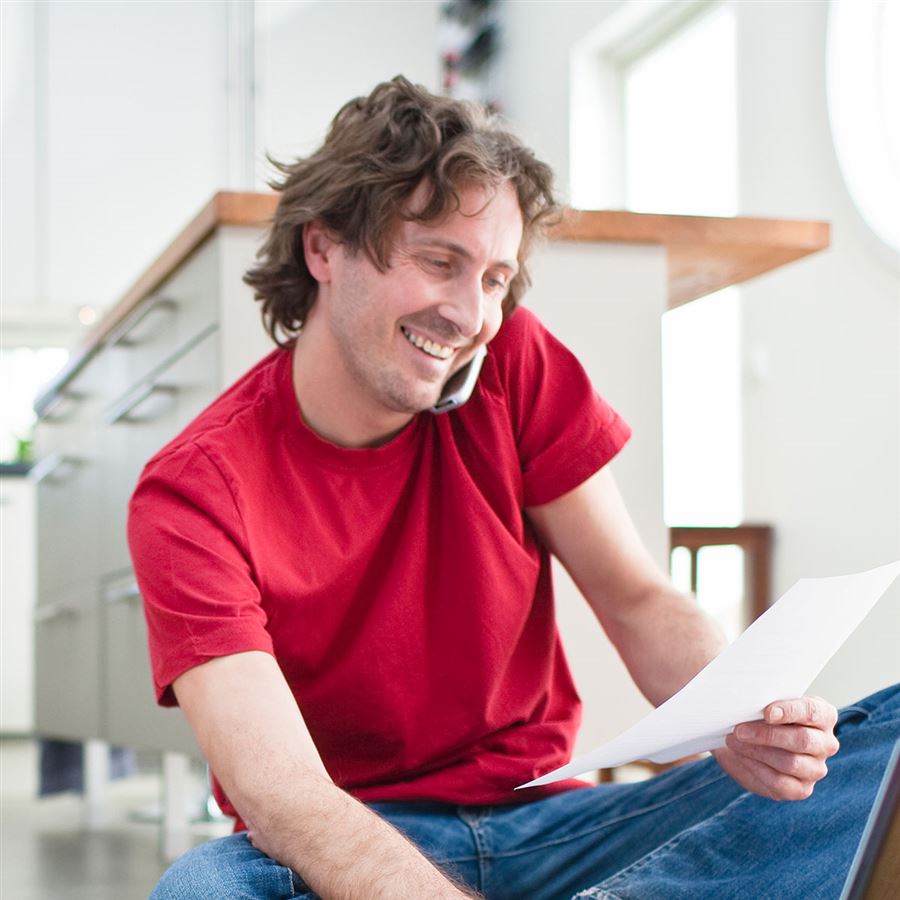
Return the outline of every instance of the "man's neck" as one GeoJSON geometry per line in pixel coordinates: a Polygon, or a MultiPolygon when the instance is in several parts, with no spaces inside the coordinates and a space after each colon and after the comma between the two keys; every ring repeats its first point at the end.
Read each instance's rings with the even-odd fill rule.
{"type": "Polygon", "coordinates": [[[372,407],[361,394],[359,386],[338,359],[333,359],[326,342],[317,342],[310,333],[300,333],[293,347],[292,375],[294,394],[306,425],[320,437],[335,445],[350,448],[369,448],[383,445],[402,431],[412,421],[413,415],[387,410],[373,411],[372,407]]]}

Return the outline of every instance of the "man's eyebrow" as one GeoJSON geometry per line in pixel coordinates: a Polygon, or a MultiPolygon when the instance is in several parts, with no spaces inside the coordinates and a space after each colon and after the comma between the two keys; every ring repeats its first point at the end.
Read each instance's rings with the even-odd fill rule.
{"type": "MultiPolygon", "coordinates": [[[[409,243],[414,246],[420,246],[439,247],[454,253],[469,261],[473,260],[473,255],[466,247],[453,241],[436,237],[429,237],[413,238],[409,243]]],[[[514,274],[518,273],[519,267],[516,260],[498,260],[490,264],[508,269],[514,274]]]]}

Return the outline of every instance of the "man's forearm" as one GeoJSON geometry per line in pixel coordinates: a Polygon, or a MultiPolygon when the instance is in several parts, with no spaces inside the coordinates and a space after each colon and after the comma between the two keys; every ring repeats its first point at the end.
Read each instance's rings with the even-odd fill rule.
{"type": "Polygon", "coordinates": [[[616,615],[602,618],[602,624],[621,655],[634,681],[650,702],[657,706],[673,695],[710,661],[723,650],[727,642],[721,629],[711,617],[702,611],[695,599],[677,592],[674,588],[656,587],[616,607],[616,615]]]}
{"type": "Polygon", "coordinates": [[[655,706],[666,700],[724,648],[726,642],[717,625],[701,611],[695,600],[677,593],[640,538],[608,469],[604,468],[570,492],[542,506],[527,508],[528,517],[545,546],[561,561],[596,614],[642,692],[655,706]]]}
{"type": "Polygon", "coordinates": [[[479,896],[453,883],[387,822],[328,781],[315,773],[308,773],[295,780],[284,796],[257,796],[251,806],[261,811],[257,821],[247,821],[252,844],[300,875],[311,889],[326,900],[356,900],[361,897],[377,900],[412,900],[424,897],[454,899],[479,896]]]}
{"type": "Polygon", "coordinates": [[[473,896],[454,886],[403,835],[336,786],[330,779],[277,664],[269,654],[253,651],[217,658],[184,673],[174,684],[175,693],[211,766],[244,822],[256,847],[299,874],[316,893],[327,900],[395,898],[458,898],[473,896]]]}

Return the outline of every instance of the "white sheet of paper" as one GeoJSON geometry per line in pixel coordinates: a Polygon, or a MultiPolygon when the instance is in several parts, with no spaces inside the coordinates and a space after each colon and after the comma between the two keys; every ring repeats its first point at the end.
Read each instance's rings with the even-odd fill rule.
{"type": "Polygon", "coordinates": [[[725,737],[740,722],[762,719],[762,710],[773,701],[800,697],[900,573],[900,560],[859,574],[800,580],[729,646],[672,697],[618,737],[567,764],[525,784],[521,788],[547,784],[600,768],[618,766],[641,758],[660,763],[723,746],[725,737]]]}

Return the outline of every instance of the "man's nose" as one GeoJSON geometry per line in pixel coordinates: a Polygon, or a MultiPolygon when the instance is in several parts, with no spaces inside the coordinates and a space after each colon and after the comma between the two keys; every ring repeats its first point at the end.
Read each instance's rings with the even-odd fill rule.
{"type": "Polygon", "coordinates": [[[440,305],[438,311],[442,317],[453,324],[461,337],[468,341],[474,340],[483,330],[485,319],[485,297],[483,287],[480,281],[473,283],[469,282],[463,283],[457,282],[449,288],[453,294],[440,305]]]}

